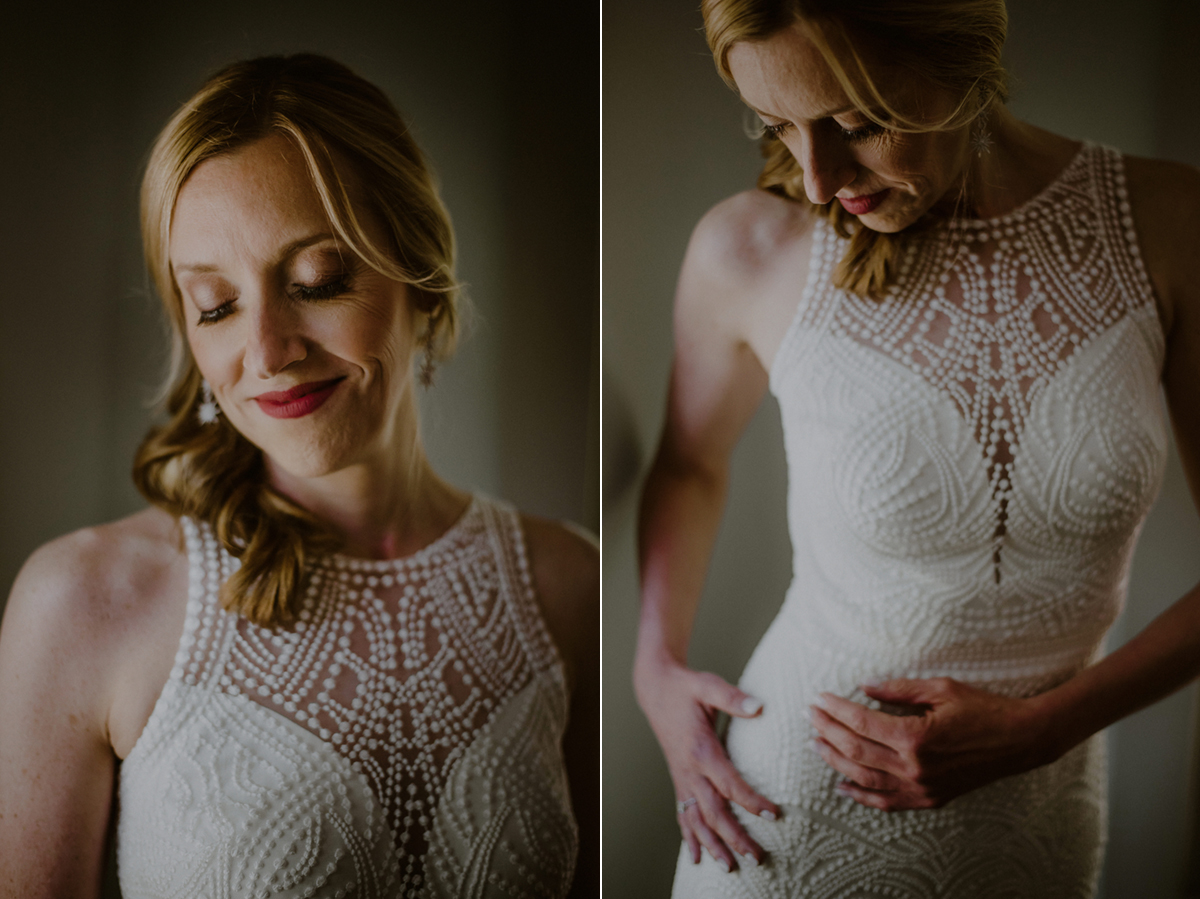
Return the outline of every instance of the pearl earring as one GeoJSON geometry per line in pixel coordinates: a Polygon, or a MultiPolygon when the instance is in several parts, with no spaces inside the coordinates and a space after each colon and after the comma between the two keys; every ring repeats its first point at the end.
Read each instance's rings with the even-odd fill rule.
{"type": "Polygon", "coordinates": [[[205,378],[202,382],[202,401],[197,410],[198,421],[203,425],[215,423],[220,415],[220,409],[216,402],[209,382],[205,378]]]}

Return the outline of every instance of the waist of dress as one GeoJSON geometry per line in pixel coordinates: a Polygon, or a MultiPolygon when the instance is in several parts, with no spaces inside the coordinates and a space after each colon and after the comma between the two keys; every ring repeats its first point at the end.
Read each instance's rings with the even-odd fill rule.
{"type": "Polygon", "coordinates": [[[952,626],[922,630],[906,635],[901,627],[888,632],[857,633],[840,622],[830,622],[811,609],[784,606],[758,651],[775,657],[776,664],[792,670],[800,681],[830,677],[848,684],[897,678],[921,679],[947,677],[1009,695],[1033,695],[1058,685],[1098,659],[1102,653],[1104,629],[1099,628],[1057,636],[1008,632],[956,632],[952,626]]]}

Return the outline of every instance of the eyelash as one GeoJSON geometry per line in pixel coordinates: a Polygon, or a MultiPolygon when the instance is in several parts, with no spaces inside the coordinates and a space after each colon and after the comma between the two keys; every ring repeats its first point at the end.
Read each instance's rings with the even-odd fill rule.
{"type": "MultiPolygon", "coordinates": [[[[844,129],[839,126],[837,130],[844,141],[851,143],[861,142],[877,135],[884,130],[879,124],[872,122],[857,129],[844,129]]],[[[764,132],[774,138],[779,138],[791,124],[785,122],[777,124],[763,124],[764,132]]]]}
{"type": "MultiPolygon", "coordinates": [[[[304,302],[328,300],[346,292],[349,286],[349,275],[341,275],[332,280],[316,286],[294,285],[294,297],[304,302]]],[[[197,325],[203,325],[216,323],[232,313],[232,300],[214,309],[201,311],[198,318],[197,325]]]]}
{"type": "Polygon", "coordinates": [[[295,285],[295,294],[300,300],[311,301],[328,300],[347,291],[349,279],[347,275],[339,275],[332,280],[316,286],[295,285]]]}

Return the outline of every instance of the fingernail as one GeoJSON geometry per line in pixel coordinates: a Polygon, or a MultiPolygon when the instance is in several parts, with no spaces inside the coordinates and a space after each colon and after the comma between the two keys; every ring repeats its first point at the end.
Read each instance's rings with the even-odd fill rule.
{"type": "Polygon", "coordinates": [[[816,702],[816,705],[823,709],[828,709],[828,700],[825,694],[820,694],[816,702]]]}
{"type": "Polygon", "coordinates": [[[718,865],[724,873],[729,874],[731,869],[729,864],[724,858],[720,858],[716,860],[718,865]]]}
{"type": "Polygon", "coordinates": [[[759,817],[767,821],[772,822],[777,820],[776,814],[769,809],[765,809],[759,812],[759,817]]]}
{"type": "Polygon", "coordinates": [[[839,794],[844,795],[849,795],[847,784],[844,782],[840,782],[835,785],[835,789],[839,794]]]}
{"type": "Polygon", "coordinates": [[[748,868],[753,868],[758,866],[758,861],[752,853],[747,852],[742,857],[744,866],[748,868]]]}
{"type": "Polygon", "coordinates": [[[741,708],[744,713],[748,715],[754,715],[761,711],[763,704],[759,699],[748,696],[741,702],[741,708]]]}
{"type": "Polygon", "coordinates": [[[815,707],[811,706],[807,708],[808,719],[809,717],[810,722],[816,722],[816,711],[815,707]]]}

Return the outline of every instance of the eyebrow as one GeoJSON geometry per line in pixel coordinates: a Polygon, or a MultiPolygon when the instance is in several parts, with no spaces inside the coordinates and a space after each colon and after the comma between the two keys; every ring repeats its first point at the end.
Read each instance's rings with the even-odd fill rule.
{"type": "MultiPolygon", "coordinates": [[[[812,118],[808,121],[816,121],[821,119],[828,118],[851,111],[857,111],[858,107],[852,104],[841,108],[824,112],[812,118]]],[[[768,116],[772,118],[783,118],[775,114],[761,111],[748,103],[746,104],[752,111],[761,116],[768,116]]]]}
{"type": "MultiPolygon", "coordinates": [[[[310,246],[329,240],[341,243],[332,232],[320,232],[296,240],[289,243],[283,248],[278,257],[280,261],[288,259],[300,251],[310,246]]],[[[220,266],[208,263],[184,263],[180,265],[172,265],[172,269],[177,273],[185,272],[192,273],[211,273],[220,271],[220,266]]]]}

